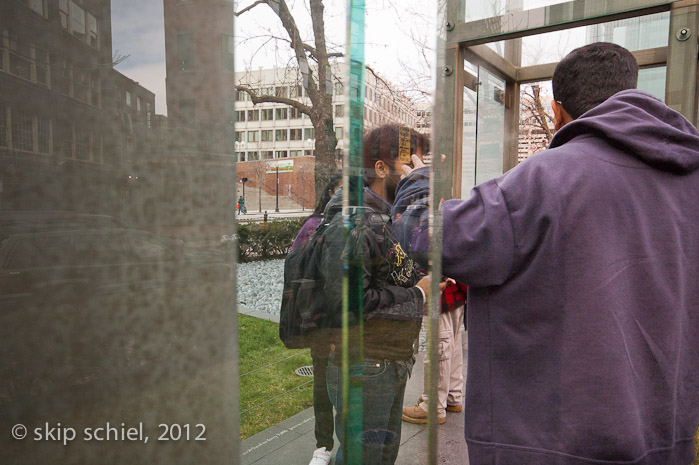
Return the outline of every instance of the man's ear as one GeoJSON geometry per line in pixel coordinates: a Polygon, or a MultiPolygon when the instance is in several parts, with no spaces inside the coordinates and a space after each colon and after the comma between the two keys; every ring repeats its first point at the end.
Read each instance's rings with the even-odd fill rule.
{"type": "Polygon", "coordinates": [[[384,178],[388,177],[389,173],[389,168],[387,164],[383,161],[382,160],[378,160],[375,164],[374,168],[376,175],[377,178],[384,178]]]}
{"type": "Polygon", "coordinates": [[[560,130],[563,126],[570,122],[574,120],[563,107],[558,101],[552,100],[551,104],[554,114],[554,125],[556,131],[560,130]]]}

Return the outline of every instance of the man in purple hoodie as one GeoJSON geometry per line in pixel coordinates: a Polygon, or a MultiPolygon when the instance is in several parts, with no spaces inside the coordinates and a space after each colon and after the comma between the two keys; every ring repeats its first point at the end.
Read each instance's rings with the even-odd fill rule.
{"type": "Polygon", "coordinates": [[[471,465],[586,465],[691,465],[695,454],[693,440],[699,421],[699,133],[683,116],[636,88],[638,66],[629,51],[613,44],[597,43],[574,50],[558,64],[552,79],[557,132],[548,150],[532,157],[500,177],[475,187],[469,200],[447,200],[443,206],[443,273],[469,285],[468,339],[469,351],[465,408],[465,433],[471,465]]]}

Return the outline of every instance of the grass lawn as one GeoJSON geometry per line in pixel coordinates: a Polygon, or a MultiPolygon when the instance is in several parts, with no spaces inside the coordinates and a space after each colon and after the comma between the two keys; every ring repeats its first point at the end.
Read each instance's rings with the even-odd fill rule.
{"type": "Polygon", "coordinates": [[[240,413],[241,441],[312,406],[312,377],[299,377],[293,371],[299,367],[312,365],[310,350],[290,350],[285,348],[278,335],[278,324],[244,315],[239,315],[240,373],[240,413]]]}

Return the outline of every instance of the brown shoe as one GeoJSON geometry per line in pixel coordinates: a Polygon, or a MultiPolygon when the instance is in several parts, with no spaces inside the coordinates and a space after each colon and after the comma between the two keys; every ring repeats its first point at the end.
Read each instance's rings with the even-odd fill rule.
{"type": "MultiPolygon", "coordinates": [[[[418,406],[412,406],[410,407],[403,407],[402,419],[407,422],[418,424],[426,424],[428,417],[428,413],[418,406]]],[[[446,416],[444,417],[437,417],[437,424],[444,424],[446,421],[446,416]]]]}
{"type": "MultiPolygon", "coordinates": [[[[456,405],[447,405],[446,410],[447,411],[455,413],[459,413],[462,411],[462,407],[461,403],[456,405]]],[[[417,405],[418,405],[424,401],[423,397],[421,395],[418,400],[417,405]]]]}
{"type": "Polygon", "coordinates": [[[446,410],[447,411],[451,412],[458,413],[462,411],[462,405],[460,404],[456,404],[458,405],[447,405],[446,410]]]}

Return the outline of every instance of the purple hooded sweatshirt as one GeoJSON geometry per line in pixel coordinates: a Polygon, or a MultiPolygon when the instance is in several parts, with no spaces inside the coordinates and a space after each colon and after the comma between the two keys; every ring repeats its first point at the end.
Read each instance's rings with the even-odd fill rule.
{"type": "Polygon", "coordinates": [[[469,284],[468,335],[469,353],[465,409],[465,431],[471,465],[573,465],[596,464],[653,465],[690,465],[694,457],[693,439],[699,420],[699,133],[686,119],[650,95],[630,89],[617,94],[559,130],[548,150],[531,158],[504,175],[475,187],[469,200],[448,200],[443,206],[443,274],[469,284]]]}

